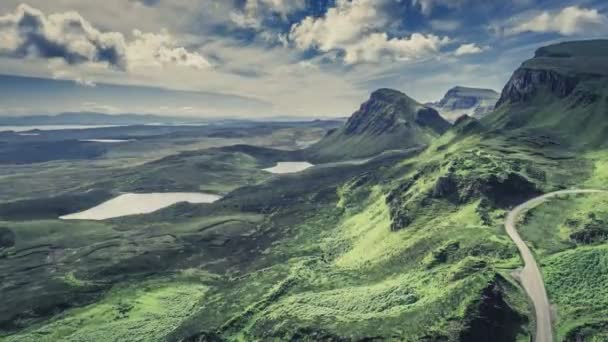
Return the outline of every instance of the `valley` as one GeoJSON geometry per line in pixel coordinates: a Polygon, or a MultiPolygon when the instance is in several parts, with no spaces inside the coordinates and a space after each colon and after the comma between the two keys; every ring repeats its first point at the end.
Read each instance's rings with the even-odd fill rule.
{"type": "Polygon", "coordinates": [[[448,121],[431,105],[425,105],[394,89],[375,90],[347,121],[325,120],[282,122],[229,121],[202,125],[133,125],[100,128],[34,131],[38,135],[24,136],[14,132],[0,132],[0,296],[4,305],[0,313],[0,341],[29,341],[329,341],[551,341],[600,341],[608,335],[606,304],[608,197],[602,193],[575,193],[568,189],[607,189],[606,125],[608,40],[594,40],[553,45],[541,49],[512,74],[493,110],[477,118],[465,115],[448,121]],[[548,303],[538,303],[538,287],[546,288],[548,303]],[[151,208],[145,196],[157,196],[151,208]],[[583,62],[583,56],[594,61],[593,65],[583,62]]]}

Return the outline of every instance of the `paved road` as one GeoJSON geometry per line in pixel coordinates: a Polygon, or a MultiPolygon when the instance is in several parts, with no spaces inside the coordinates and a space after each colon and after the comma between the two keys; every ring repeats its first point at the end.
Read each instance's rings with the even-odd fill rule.
{"type": "Polygon", "coordinates": [[[546,292],[542,274],[534,257],[527,245],[521,238],[516,229],[517,218],[526,211],[537,206],[550,198],[560,195],[567,194],[590,193],[599,193],[608,191],[598,190],[576,189],[574,190],[565,190],[549,193],[532,199],[516,207],[508,214],[505,225],[508,234],[517,246],[524,261],[525,265],[520,275],[522,286],[532,300],[535,309],[537,328],[535,342],[553,342],[550,304],[546,292]]]}

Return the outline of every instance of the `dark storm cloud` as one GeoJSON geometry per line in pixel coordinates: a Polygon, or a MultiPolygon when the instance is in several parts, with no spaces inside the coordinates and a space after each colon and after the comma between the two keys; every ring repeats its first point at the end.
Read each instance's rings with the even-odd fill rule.
{"type": "Polygon", "coordinates": [[[15,12],[4,16],[0,16],[0,55],[16,58],[34,57],[63,59],[68,64],[78,64],[88,62],[106,63],[112,67],[123,70],[127,67],[126,47],[124,37],[118,32],[102,33],[96,29],[76,12],[69,12],[47,16],[40,11],[26,5],[20,5],[15,12]]]}

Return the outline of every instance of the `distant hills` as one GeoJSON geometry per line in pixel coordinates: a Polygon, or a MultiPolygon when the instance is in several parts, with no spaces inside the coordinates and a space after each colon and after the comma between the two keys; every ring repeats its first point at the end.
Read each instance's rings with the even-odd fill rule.
{"type": "Polygon", "coordinates": [[[314,158],[320,160],[358,158],[372,156],[387,150],[412,148],[426,145],[435,137],[439,136],[450,127],[450,123],[441,117],[437,111],[418,102],[397,90],[387,89],[379,89],[371,94],[370,98],[350,117],[343,127],[330,132],[320,141],[309,148],[308,152],[314,158]]]}
{"type": "Polygon", "coordinates": [[[533,58],[525,62],[515,71],[503,90],[496,107],[496,111],[481,121],[493,128],[513,130],[533,130],[539,134],[547,134],[561,141],[580,147],[591,147],[606,146],[608,133],[608,121],[605,117],[608,113],[608,40],[589,40],[556,44],[538,49],[533,58]]]}
{"type": "Polygon", "coordinates": [[[173,117],[154,115],[132,114],[119,114],[113,115],[101,113],[89,112],[77,112],[72,113],[64,113],[56,115],[43,115],[12,117],[0,117],[0,125],[20,126],[41,125],[129,125],[159,123],[188,123],[201,121],[200,119],[177,117],[173,117]]]}
{"type": "Polygon", "coordinates": [[[453,122],[461,116],[466,115],[476,118],[481,118],[493,110],[495,105],[501,95],[492,89],[473,88],[457,86],[448,91],[440,101],[426,104],[435,109],[448,121],[453,122]]]}

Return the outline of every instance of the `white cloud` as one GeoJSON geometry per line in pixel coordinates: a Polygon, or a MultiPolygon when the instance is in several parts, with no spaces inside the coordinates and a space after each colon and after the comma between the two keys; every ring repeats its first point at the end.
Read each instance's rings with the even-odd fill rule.
{"type": "Polygon", "coordinates": [[[466,44],[462,44],[454,51],[454,55],[459,56],[471,54],[475,54],[483,52],[487,48],[477,46],[475,43],[470,43],[466,44]]]}
{"type": "Polygon", "coordinates": [[[182,47],[176,47],[172,37],[164,30],[160,34],[148,33],[143,33],[137,30],[133,32],[133,39],[128,41],[121,32],[103,32],[97,29],[77,12],[71,11],[46,15],[41,11],[27,5],[22,4],[12,13],[0,16],[0,56],[16,58],[38,58],[54,60],[62,60],[66,63],[72,65],[91,63],[103,64],[119,70],[126,70],[132,66],[169,65],[186,66],[200,68],[211,65],[203,56],[195,52],[190,52],[182,47]]]}
{"type": "Polygon", "coordinates": [[[389,38],[386,33],[374,33],[365,37],[356,43],[345,47],[345,52],[344,61],[349,64],[353,64],[363,62],[377,62],[384,59],[402,61],[410,61],[424,58],[438,52],[441,46],[448,43],[449,39],[445,37],[443,38],[433,35],[425,35],[418,33],[414,33],[408,38],[389,38]]]}
{"type": "Polygon", "coordinates": [[[439,51],[440,47],[450,41],[447,37],[441,38],[432,34],[413,33],[408,37],[390,37],[383,30],[390,22],[388,15],[379,9],[384,1],[360,0],[338,0],[335,7],[328,10],[325,16],[318,18],[310,16],[292,26],[289,37],[296,47],[302,50],[314,48],[324,52],[341,52],[345,63],[350,64],[365,62],[377,62],[384,59],[397,60],[412,60],[426,57],[439,51]]]}
{"type": "Polygon", "coordinates": [[[202,69],[211,66],[211,63],[198,53],[192,53],[182,47],[173,47],[175,44],[172,37],[168,32],[164,30],[159,33],[144,33],[138,30],[133,31],[134,40],[127,45],[127,55],[130,64],[141,66],[154,66],[173,65],[197,68],[202,69]]]}
{"type": "Polygon", "coordinates": [[[305,0],[246,0],[242,8],[231,12],[230,17],[231,21],[239,27],[259,30],[263,28],[263,20],[276,14],[284,20],[285,20],[289,14],[305,8],[306,4],[305,0]]]}
{"type": "Polygon", "coordinates": [[[526,32],[556,32],[567,36],[585,32],[587,29],[608,24],[608,18],[595,9],[589,9],[576,6],[569,6],[557,12],[549,12],[545,11],[532,17],[519,19],[504,29],[505,35],[514,35],[526,32]]]}

